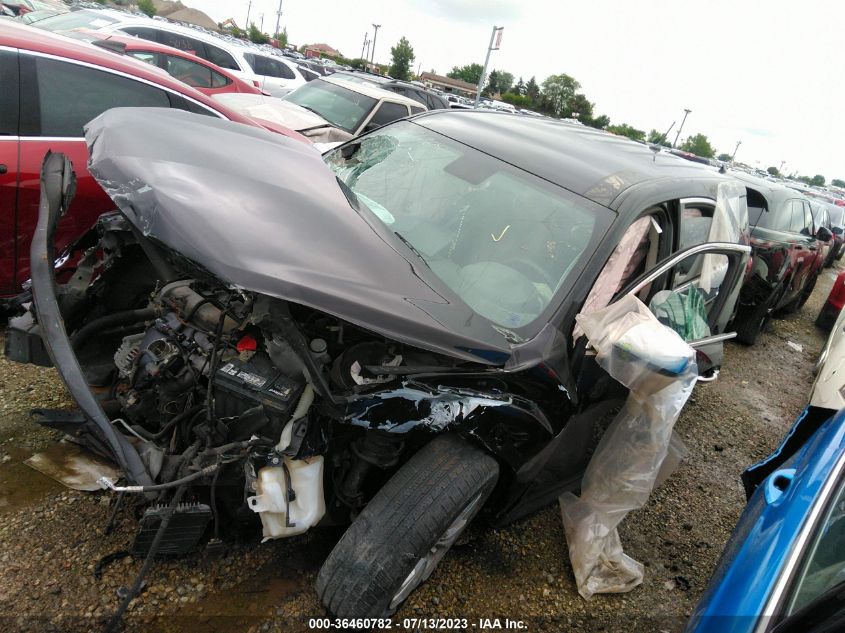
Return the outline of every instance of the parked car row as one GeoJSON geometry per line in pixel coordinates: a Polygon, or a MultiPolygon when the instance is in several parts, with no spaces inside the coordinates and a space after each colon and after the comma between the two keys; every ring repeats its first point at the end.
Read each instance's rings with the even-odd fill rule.
{"type": "Polygon", "coordinates": [[[99,215],[113,208],[113,203],[86,171],[87,151],[83,137],[84,125],[109,108],[127,106],[174,108],[238,122],[305,139],[289,129],[270,122],[244,116],[149,64],[108,50],[9,21],[0,21],[0,142],[0,272],[0,296],[16,295],[30,275],[28,251],[38,214],[39,194],[38,174],[46,151],[61,151],[71,159],[77,172],[78,189],[74,204],[58,229],[57,248],[63,251],[93,225],[99,215]]]}
{"type": "Polygon", "coordinates": [[[232,73],[254,86],[274,96],[282,96],[291,90],[305,83],[305,79],[294,62],[282,56],[273,55],[258,48],[251,48],[232,38],[228,39],[170,22],[149,18],[111,9],[94,9],[88,8],[61,14],[38,21],[36,27],[55,32],[63,32],[81,29],[95,30],[104,34],[120,33],[137,37],[185,51],[189,51],[198,57],[232,73]]]}
{"type": "MultiPolygon", "coordinates": [[[[626,389],[601,368],[575,318],[634,296],[695,349],[698,373],[711,377],[722,364],[724,343],[733,336],[752,344],[772,312],[801,309],[832,249],[832,211],[779,184],[718,170],[580,125],[483,109],[429,108],[430,95],[419,86],[339,72],[282,89],[257,51],[193,30],[104,10],[81,10],[45,19],[47,30],[0,22],[0,254],[0,291],[14,295],[30,280],[7,330],[5,354],[14,361],[55,365],[82,413],[73,420],[45,410],[43,420],[118,463],[129,487],[110,485],[115,491],[146,494],[147,511],[178,496],[192,505],[169,504],[170,517],[191,508],[193,529],[168,534],[166,520],[157,544],[172,553],[198,545],[210,520],[260,525],[264,538],[283,538],[323,525],[349,526],[318,574],[317,591],[329,612],[347,618],[390,616],[426,580],[474,516],[504,525],[579,487],[599,420],[625,399],[626,389]],[[310,144],[314,139],[333,144],[323,155],[310,144]],[[73,31],[82,41],[47,31],[73,31]]],[[[624,351],[647,361],[655,350],[647,346],[624,351]]],[[[808,452],[794,459],[825,465],[808,452]]],[[[149,538],[134,550],[151,554],[149,538]]]]}

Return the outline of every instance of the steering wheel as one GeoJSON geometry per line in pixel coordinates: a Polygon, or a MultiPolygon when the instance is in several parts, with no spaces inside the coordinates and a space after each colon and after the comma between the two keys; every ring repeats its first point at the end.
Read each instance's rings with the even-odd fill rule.
{"type": "Polygon", "coordinates": [[[541,281],[545,282],[552,291],[557,286],[558,280],[551,277],[550,273],[532,260],[525,258],[513,258],[501,263],[518,271],[530,280],[535,280],[539,277],[541,281]]]}

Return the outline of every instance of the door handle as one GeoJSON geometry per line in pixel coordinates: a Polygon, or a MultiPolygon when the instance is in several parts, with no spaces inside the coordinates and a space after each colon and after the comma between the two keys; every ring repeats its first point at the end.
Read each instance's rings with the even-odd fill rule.
{"type": "Polygon", "coordinates": [[[6,174],[8,170],[6,165],[4,164],[0,164],[0,175],[2,175],[6,174]]]}

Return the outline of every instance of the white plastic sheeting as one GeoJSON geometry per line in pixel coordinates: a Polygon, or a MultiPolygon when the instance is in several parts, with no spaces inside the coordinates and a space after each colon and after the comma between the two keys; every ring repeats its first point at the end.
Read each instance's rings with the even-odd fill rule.
{"type": "Polygon", "coordinates": [[[579,592],[586,599],[597,593],[616,593],[629,591],[643,581],[643,565],[624,554],[617,527],[629,512],[644,505],[657,481],[665,479],[671,466],[677,466],[683,451],[678,439],[672,440],[673,427],[694,386],[697,375],[694,350],[673,330],[661,324],[641,301],[633,296],[628,296],[604,309],[576,317],[597,354],[597,361],[612,377],[630,389],[630,394],[623,408],[606,431],[586,469],[580,498],[567,492],[559,499],[570,556],[579,592]]]}

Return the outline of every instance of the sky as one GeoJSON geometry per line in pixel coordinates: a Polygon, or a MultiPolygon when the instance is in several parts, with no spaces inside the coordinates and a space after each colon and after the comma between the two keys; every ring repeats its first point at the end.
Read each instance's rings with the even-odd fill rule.
{"type": "MultiPolygon", "coordinates": [[[[348,57],[360,57],[365,33],[372,39],[373,23],[380,24],[375,49],[376,62],[390,63],[390,49],[403,35],[410,41],[416,56],[413,69],[445,74],[454,66],[483,62],[493,26],[504,26],[501,49],[491,54],[490,68],[505,70],[526,81],[533,75],[540,84],[548,75],[566,73],[578,80],[594,108],[594,115],[607,114],[613,123],[627,123],[640,129],[665,131],[675,122],[668,139],[673,141],[686,108],[691,110],[680,137],[705,133],[718,152],[731,154],[739,141],[736,159],[756,167],[783,166],[783,172],[845,179],[845,71],[845,3],[834,0],[767,0],[595,0],[580,2],[530,0],[283,0],[281,22],[293,44],[327,43],[348,57]]],[[[184,4],[204,11],[219,22],[231,16],[243,28],[249,0],[182,0],[184,4]]],[[[253,0],[249,20],[258,23],[264,14],[264,31],[273,32],[279,0],[253,0]]]]}

